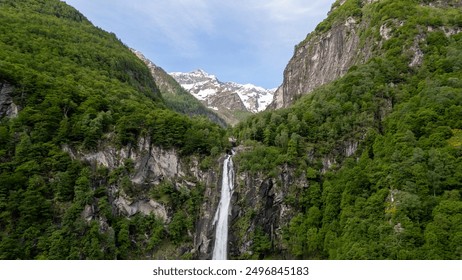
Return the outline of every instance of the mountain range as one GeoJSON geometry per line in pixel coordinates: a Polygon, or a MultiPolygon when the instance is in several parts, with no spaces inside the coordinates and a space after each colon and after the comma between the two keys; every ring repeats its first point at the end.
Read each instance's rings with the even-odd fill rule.
{"type": "Polygon", "coordinates": [[[215,75],[208,74],[201,69],[187,73],[175,72],[169,73],[179,84],[209,108],[214,110],[219,114],[230,121],[231,124],[235,124],[242,119],[242,116],[250,115],[248,113],[257,113],[265,110],[272,101],[275,90],[269,90],[250,84],[244,85],[232,82],[220,82],[215,75]]]}

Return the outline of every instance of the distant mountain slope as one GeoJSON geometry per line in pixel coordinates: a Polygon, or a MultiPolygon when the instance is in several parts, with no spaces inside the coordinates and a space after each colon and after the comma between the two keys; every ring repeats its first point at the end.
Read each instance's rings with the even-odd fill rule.
{"type": "Polygon", "coordinates": [[[187,91],[172,77],[161,68],[148,59],[140,52],[132,49],[133,52],[148,66],[155,81],[167,106],[173,110],[178,112],[192,116],[204,116],[215,122],[223,127],[227,125],[225,121],[210,109],[209,109],[187,91]]]}
{"type": "Polygon", "coordinates": [[[174,72],[169,74],[177,80],[179,84],[209,108],[216,111],[233,124],[242,119],[241,114],[245,116],[265,110],[270,103],[273,97],[274,90],[267,90],[257,86],[249,84],[243,85],[231,82],[222,82],[218,80],[216,76],[209,74],[202,70],[197,70],[189,73],[174,72]]]}

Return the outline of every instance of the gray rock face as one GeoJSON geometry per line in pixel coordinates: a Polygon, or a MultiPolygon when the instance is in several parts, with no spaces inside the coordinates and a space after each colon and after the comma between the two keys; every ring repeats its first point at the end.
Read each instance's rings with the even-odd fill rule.
{"type": "Polygon", "coordinates": [[[366,60],[369,56],[370,52],[359,47],[359,43],[358,24],[355,19],[350,17],[344,23],[335,25],[328,31],[322,34],[316,34],[311,37],[300,45],[299,45],[284,72],[284,80],[282,85],[276,92],[271,107],[275,109],[284,108],[290,105],[300,96],[309,93],[318,87],[334,80],[344,75],[352,65],[360,61],[366,60]]]}
{"type": "MultiPolygon", "coordinates": [[[[185,162],[175,150],[166,150],[153,146],[148,137],[141,137],[135,147],[128,147],[116,148],[110,145],[101,144],[99,150],[87,153],[64,145],[63,150],[69,153],[72,158],[98,166],[103,166],[111,170],[124,166],[129,159],[134,165],[129,178],[132,184],[141,190],[146,186],[154,186],[165,180],[173,182],[175,188],[193,188],[200,184],[205,185],[204,202],[201,207],[199,219],[196,224],[195,231],[189,233],[194,242],[193,247],[194,258],[209,259],[214,237],[213,218],[219,199],[220,188],[218,174],[212,169],[204,171],[199,168],[199,161],[193,158],[185,162]]],[[[158,218],[162,220],[165,224],[169,224],[173,214],[169,208],[149,197],[129,197],[116,182],[109,186],[109,198],[113,211],[123,216],[130,217],[138,213],[146,215],[154,214],[158,218]]],[[[81,216],[88,221],[96,218],[93,205],[87,205],[81,216]]]]}
{"type": "Polygon", "coordinates": [[[15,88],[11,85],[5,82],[0,82],[0,118],[6,117],[11,118],[15,118],[18,114],[18,106],[13,102],[12,95],[14,91],[15,88]]]}
{"type": "Polygon", "coordinates": [[[278,177],[274,178],[267,177],[262,174],[253,174],[246,172],[237,174],[237,178],[236,187],[232,203],[233,207],[230,229],[230,255],[236,257],[254,253],[252,250],[254,241],[253,237],[256,231],[263,232],[268,239],[279,247],[274,249],[281,252],[285,250],[283,247],[283,238],[282,233],[283,229],[295,215],[295,211],[286,201],[287,193],[294,188],[302,189],[308,186],[305,176],[295,177],[292,170],[285,167],[280,170],[278,177]]]}
{"type": "MultiPolygon", "coordinates": [[[[395,36],[394,31],[399,27],[403,26],[404,22],[391,19],[387,20],[384,24],[377,28],[381,38],[377,41],[372,37],[366,38],[366,42],[360,42],[359,34],[368,27],[369,21],[365,18],[359,19],[350,17],[342,22],[335,22],[329,30],[322,32],[315,32],[309,35],[306,40],[297,46],[293,56],[285,69],[283,84],[279,87],[274,96],[273,101],[269,108],[274,109],[284,108],[294,103],[300,96],[308,94],[318,87],[342,77],[352,66],[366,62],[374,52],[381,48],[384,42],[395,36]]],[[[424,39],[424,35],[418,34],[414,44],[408,50],[413,56],[409,64],[410,67],[417,67],[421,65],[423,58],[423,53],[419,47],[419,43],[424,39]]],[[[458,0],[440,0],[420,4],[436,8],[457,8],[462,7],[462,2],[458,0]]],[[[460,28],[452,28],[442,27],[441,30],[448,36],[460,33],[460,28]]],[[[332,7],[331,13],[345,4],[346,0],[338,0],[332,7]]],[[[363,5],[374,5],[381,0],[361,0],[363,5]]],[[[428,27],[431,32],[432,27],[428,27]]]]}
{"type": "Polygon", "coordinates": [[[171,179],[179,178],[185,176],[184,170],[188,168],[185,166],[181,166],[180,160],[178,154],[173,150],[164,150],[158,147],[151,146],[149,138],[141,137],[135,147],[124,147],[120,149],[107,145],[102,145],[101,148],[94,152],[88,152],[76,151],[64,146],[64,150],[68,152],[73,158],[106,167],[111,170],[124,165],[124,162],[128,159],[135,163],[133,175],[130,179],[134,184],[155,183],[164,177],[171,179]]]}

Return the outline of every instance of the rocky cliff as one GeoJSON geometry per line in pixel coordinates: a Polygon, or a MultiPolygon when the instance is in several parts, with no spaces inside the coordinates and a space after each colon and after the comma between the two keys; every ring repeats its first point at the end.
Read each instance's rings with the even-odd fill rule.
{"type": "MultiPolygon", "coordinates": [[[[72,158],[89,164],[95,169],[100,168],[106,168],[110,173],[130,166],[130,171],[127,175],[131,186],[127,188],[127,182],[117,180],[104,187],[108,188],[109,200],[113,212],[129,218],[139,214],[147,216],[152,214],[163,222],[166,228],[171,224],[175,211],[167,204],[161,200],[157,200],[148,193],[166,182],[171,183],[176,191],[192,192],[194,189],[203,188],[203,196],[205,200],[201,205],[199,218],[195,222],[194,231],[187,232],[193,243],[182,247],[183,253],[177,250],[165,254],[159,253],[161,257],[178,258],[185,253],[191,254],[194,258],[205,259],[210,259],[214,237],[213,218],[219,199],[220,168],[211,168],[203,170],[200,166],[200,162],[196,157],[184,158],[175,150],[166,150],[152,145],[149,137],[141,137],[136,145],[119,148],[107,143],[102,145],[95,151],[85,151],[71,147],[67,145],[63,146],[63,150],[70,154],[72,158]]],[[[87,204],[81,215],[87,222],[98,221],[101,228],[110,228],[104,217],[99,215],[98,204],[87,204]]],[[[221,158],[213,165],[218,167],[223,163],[221,158]]]]}
{"type": "MultiPolygon", "coordinates": [[[[366,42],[360,42],[360,37],[361,31],[368,25],[368,21],[361,18],[355,10],[349,11],[350,7],[343,6],[348,2],[343,0],[335,3],[325,22],[329,22],[328,28],[324,27],[326,25],[319,25],[315,31],[308,35],[305,40],[295,47],[294,54],[284,71],[284,76],[283,83],[278,89],[275,94],[270,108],[276,109],[288,107],[290,105],[302,95],[310,93],[316,88],[334,80],[344,75],[348,70],[353,65],[367,61],[371,57],[373,48],[376,43],[366,42]],[[339,13],[343,16],[338,17],[339,13]]],[[[377,1],[363,1],[363,4],[369,4],[377,1]]]]}
{"type": "MultiPolygon", "coordinates": [[[[317,26],[315,30],[307,36],[305,40],[296,46],[293,56],[284,70],[283,84],[276,91],[272,102],[269,108],[275,109],[287,107],[295,102],[300,96],[311,93],[315,89],[339,78],[346,74],[350,67],[364,63],[380,51],[385,41],[389,40],[392,36],[391,32],[402,26],[406,22],[395,18],[384,19],[381,26],[371,26],[371,18],[364,16],[363,11],[373,9],[372,5],[382,4],[379,0],[366,0],[356,1],[338,0],[332,6],[327,19],[317,26]],[[370,36],[375,33],[381,36],[370,36]]],[[[422,1],[420,5],[436,8],[457,8],[462,6],[461,1],[447,0],[439,1],[422,1]]],[[[423,54],[417,45],[422,40],[422,36],[417,35],[414,46],[405,46],[414,57],[409,66],[419,66],[422,59],[423,54]]],[[[447,34],[451,35],[461,32],[450,27],[450,30],[443,30],[447,34]]]]}

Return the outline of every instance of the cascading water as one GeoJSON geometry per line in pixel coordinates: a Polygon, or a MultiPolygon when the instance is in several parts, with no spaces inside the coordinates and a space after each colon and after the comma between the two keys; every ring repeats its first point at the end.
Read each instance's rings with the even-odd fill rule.
{"type": "Polygon", "coordinates": [[[231,198],[234,187],[234,172],[232,159],[232,155],[227,155],[223,165],[223,175],[220,201],[215,214],[214,221],[216,228],[215,240],[212,258],[214,260],[227,260],[228,227],[229,208],[231,202],[231,198]]]}

